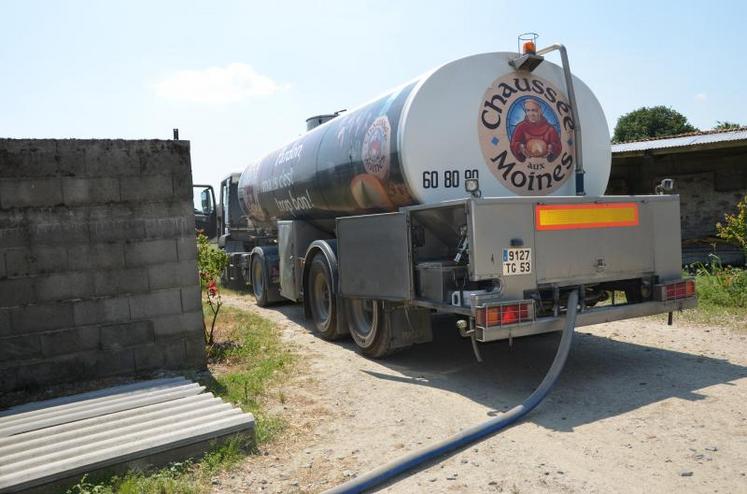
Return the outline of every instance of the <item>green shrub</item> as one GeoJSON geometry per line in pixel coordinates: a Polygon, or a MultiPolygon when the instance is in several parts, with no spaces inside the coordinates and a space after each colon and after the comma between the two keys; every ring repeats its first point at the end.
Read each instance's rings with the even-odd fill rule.
{"type": "Polygon", "coordinates": [[[747,307],[747,270],[733,267],[723,267],[717,258],[714,258],[709,266],[701,265],[696,267],[696,286],[699,303],[725,307],[738,307],[743,308],[747,307]]]}
{"type": "Polygon", "coordinates": [[[197,244],[198,250],[197,257],[197,261],[201,285],[205,289],[211,280],[217,280],[228,263],[228,256],[225,252],[210,244],[208,239],[202,232],[198,232],[197,237],[197,244]]]}
{"type": "Polygon", "coordinates": [[[197,241],[198,251],[197,260],[201,287],[205,294],[207,305],[212,313],[212,319],[209,331],[204,323],[204,331],[205,341],[208,346],[212,346],[214,342],[215,323],[222,304],[222,300],[217,281],[228,263],[228,256],[224,251],[217,248],[210,244],[208,238],[200,231],[197,236],[197,241]]]}
{"type": "Polygon", "coordinates": [[[718,236],[726,241],[734,243],[740,246],[747,257],[747,195],[737,205],[737,210],[736,214],[724,214],[724,223],[720,222],[716,224],[716,228],[718,236]]]}

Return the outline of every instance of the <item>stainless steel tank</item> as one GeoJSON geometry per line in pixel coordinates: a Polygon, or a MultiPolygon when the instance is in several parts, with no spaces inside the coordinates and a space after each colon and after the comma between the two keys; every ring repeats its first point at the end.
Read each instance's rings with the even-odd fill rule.
{"type": "MultiPolygon", "coordinates": [[[[478,178],[483,197],[526,195],[574,195],[574,144],[576,122],[572,119],[561,68],[547,60],[532,72],[516,72],[508,63],[515,53],[486,53],[452,61],[357,108],[324,123],[246,168],[238,182],[242,206],[254,223],[268,225],[279,219],[325,220],[338,216],[393,211],[404,205],[437,202],[465,197],[464,179],[478,178]]],[[[573,77],[583,138],[586,191],[588,195],[603,195],[609,177],[611,156],[609,132],[602,108],[590,89],[581,80],[573,77]]]]}

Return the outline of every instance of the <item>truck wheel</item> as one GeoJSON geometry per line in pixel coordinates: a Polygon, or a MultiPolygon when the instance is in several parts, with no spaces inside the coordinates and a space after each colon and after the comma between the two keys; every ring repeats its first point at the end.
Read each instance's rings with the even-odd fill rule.
{"type": "Polygon", "coordinates": [[[338,337],[336,329],[336,306],[335,295],[332,289],[332,282],[331,271],[323,255],[316,255],[313,259],[309,270],[308,285],[308,291],[309,303],[316,333],[324,339],[329,340],[333,340],[338,337]]]}
{"type": "Polygon", "coordinates": [[[374,358],[380,358],[393,353],[391,346],[391,334],[385,323],[380,302],[376,300],[366,299],[351,299],[346,302],[346,313],[349,331],[361,354],[374,358]]]}
{"type": "Polygon", "coordinates": [[[268,297],[267,290],[268,288],[266,272],[264,264],[264,258],[259,255],[255,255],[252,260],[252,267],[251,271],[252,285],[253,292],[258,306],[263,307],[268,306],[268,297]]]}

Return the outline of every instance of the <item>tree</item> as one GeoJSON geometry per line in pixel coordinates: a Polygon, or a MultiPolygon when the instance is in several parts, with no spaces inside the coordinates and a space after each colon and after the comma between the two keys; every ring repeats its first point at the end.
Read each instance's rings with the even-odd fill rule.
{"type": "Polygon", "coordinates": [[[715,127],[714,125],[714,130],[727,130],[738,129],[742,127],[740,124],[732,122],[726,121],[717,121],[717,125],[715,127]]]}
{"type": "Polygon", "coordinates": [[[665,106],[656,106],[652,107],[643,107],[621,116],[618,121],[614,131],[613,142],[623,142],[655,137],[663,137],[699,130],[690,124],[685,116],[673,109],[665,106]]]}

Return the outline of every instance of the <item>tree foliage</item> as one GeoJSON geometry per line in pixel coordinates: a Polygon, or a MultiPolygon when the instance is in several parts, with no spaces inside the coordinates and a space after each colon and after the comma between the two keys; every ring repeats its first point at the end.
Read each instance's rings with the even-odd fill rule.
{"type": "Polygon", "coordinates": [[[735,243],[741,247],[747,256],[747,195],[737,205],[737,212],[734,214],[725,213],[724,218],[724,223],[720,222],[716,224],[717,235],[721,238],[729,242],[735,243]]]}
{"type": "Polygon", "coordinates": [[[685,116],[673,109],[665,106],[656,106],[652,107],[643,107],[621,116],[618,121],[614,131],[613,142],[623,142],[649,138],[669,136],[699,130],[690,124],[685,116]]]}
{"type": "Polygon", "coordinates": [[[717,125],[715,127],[714,125],[714,130],[727,130],[738,129],[742,127],[740,124],[734,122],[726,121],[717,121],[717,125]]]}
{"type": "Polygon", "coordinates": [[[223,270],[228,265],[228,256],[224,251],[217,248],[210,244],[206,235],[200,231],[197,235],[197,261],[201,285],[204,289],[211,280],[215,280],[219,278],[223,270]]]}

